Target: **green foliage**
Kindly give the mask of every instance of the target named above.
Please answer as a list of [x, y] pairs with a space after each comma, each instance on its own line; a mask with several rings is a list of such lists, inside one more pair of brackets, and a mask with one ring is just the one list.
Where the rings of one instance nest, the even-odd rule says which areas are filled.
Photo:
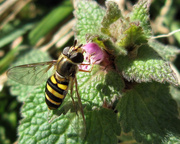
[[100, 30], [101, 22], [102, 19], [105, 13], [105, 9], [99, 6], [96, 2], [92, 1], [93, 2], [80, 1], [77, 6], [75, 13], [75, 16], [78, 20], [75, 27], [75, 31], [77, 36], [77, 40], [84, 44], [85, 42], [86, 44], [86, 39], [85, 39], [87, 34], [92, 35], [98, 35]]
[[10, 140], [6, 139], [5, 134], [5, 129], [2, 127], [0, 127], [0, 143], [6, 144], [10, 144]]
[[143, 84], [145, 83], [141, 84], [138, 84], [134, 86], [132, 90], [127, 91], [119, 102], [117, 106], [118, 111], [119, 109], [120, 115], [120, 119], [121, 125], [125, 132], [130, 132], [128, 131], [132, 130], [137, 141], [145, 143], [161, 143], [166, 140], [166, 136], [169, 137], [168, 133], [172, 133], [172, 135], [178, 135], [180, 131], [180, 122], [178, 118], [177, 117], [178, 115], [177, 106], [176, 102], [172, 99], [170, 94], [169, 91], [168, 85], [164, 85], [156, 83], [149, 83]]
[[180, 52], [180, 51], [177, 47], [168, 45], [165, 45], [157, 41], [150, 40], [149, 43], [149, 44], [161, 57], [165, 60], [169, 61], [173, 61], [177, 58], [176, 57]]
[[107, 6], [106, 14], [103, 19], [102, 21], [102, 25], [103, 27], [101, 28], [101, 32], [110, 36], [111, 36], [111, 35], [108, 29], [109, 29], [109, 27], [112, 23], [116, 21], [121, 17], [122, 17], [121, 12], [118, 8], [118, 6], [113, 2], [109, 1], [106, 6]]
[[12, 97], [7, 93], [8, 89], [4, 88], [0, 93], [0, 116], [1, 114], [0, 123], [0, 143], [5, 144], [9, 144], [13, 143], [16, 139], [16, 128], [18, 124], [18, 117], [17, 113], [19, 113], [19, 105], [17, 101], [15, 101], [15, 97]]
[[117, 57], [116, 61], [114, 62], [117, 64], [117, 68], [121, 71], [122, 71], [123, 76], [129, 81], [135, 81], [139, 83], [144, 82], [150, 82], [153, 80], [162, 83], [168, 82], [175, 85], [178, 85], [178, 83], [176, 75], [173, 71], [170, 66], [170, 63], [161, 59], [156, 52], [154, 52], [152, 48], [151, 49], [148, 45], [144, 45], [139, 48], [138, 54], [136, 59], [130, 59], [127, 57]]
[[175, 137], [176, 136], [169, 135], [170, 138], [169, 139], [166, 143], [165, 141], [164, 144], [176, 144], [180, 143], [180, 137], [179, 136]]
[[[179, 29], [180, 25], [179, 21], [174, 22], [170, 23], [171, 25], [171, 31], [175, 31], [175, 30]], [[174, 35], [176, 38], [179, 44], [180, 42], [180, 36], [179, 32], [177, 33], [174, 34]]]
[[[106, 100], [109, 104], [115, 96], [119, 96], [122, 91], [123, 87], [124, 89], [124, 84], [119, 74], [116, 72], [112, 70], [107, 73], [105, 71], [101, 70], [100, 71], [98, 66], [96, 66], [92, 69], [94, 70], [90, 73], [87, 73], [79, 72], [77, 76], [78, 80], [79, 87], [79, 91], [82, 96], [82, 101], [85, 101], [82, 103], [88, 103], [92, 109], [93, 106], [101, 107], [103, 103], [103, 100]], [[117, 84], [118, 82], [118, 86]]]
[[34, 27], [34, 23], [29, 23], [27, 24], [21, 25], [16, 28], [12, 28], [14, 29], [9, 33], [8, 33], [1, 38], [0, 41], [0, 48], [1, 48], [6, 45], [10, 42], [11, 42], [18, 37], [21, 36], [29, 30], [32, 29], [33, 25]]
[[144, 31], [144, 35], [148, 37], [149, 36], [151, 36], [150, 22], [149, 19], [149, 11], [150, 1], [148, 0], [139, 0], [137, 4], [135, 5], [134, 6], [132, 11], [130, 15], [130, 21], [137, 21], [139, 22], [141, 27], [142, 27]]
[[[93, 21], [91, 30], [96, 30], [93, 32], [89, 31], [90, 27], [89, 26], [90, 21], [89, 16], [84, 13], [92, 4], [97, 10], [101, 9], [104, 13], [104, 9], [97, 5], [96, 3], [92, 2], [85, 3], [83, 0], [78, 2], [79, 7], [75, 10], [77, 22], [75, 30], [77, 35], [77, 38], [83, 42], [88, 41], [92, 41], [98, 44], [100, 47], [108, 52], [110, 56], [114, 56], [112, 60], [116, 66], [114, 72], [116, 72], [123, 76], [118, 78], [122, 80], [117, 80], [115, 85], [121, 86], [124, 78], [125, 85], [119, 94], [124, 96], [119, 101], [117, 105], [118, 114], [120, 115], [119, 119], [124, 132], [132, 131], [135, 138], [138, 142], [149, 143], [156, 143], [171, 142], [171, 137], [177, 137], [180, 131], [180, 127], [175, 127], [179, 124], [177, 106], [175, 102], [172, 98], [167, 83], [175, 85], [179, 85], [177, 76], [171, 67], [170, 61], [174, 60], [179, 52], [177, 48], [163, 45], [154, 41], [149, 41], [152, 32], [151, 31], [149, 17], [149, 12], [150, 1], [146, 0], [139, 0], [137, 4], [133, 6], [133, 10], [127, 15], [120, 10], [115, 2], [111, 1], [106, 1], [106, 11], [103, 17], [101, 12], [95, 14], [99, 16], [97, 21]], [[113, 70], [107, 70], [108, 73]], [[98, 88], [97, 84], [95, 89]], [[93, 26], [97, 22], [99, 23]], [[109, 102], [107, 97], [107, 102]], [[92, 82], [99, 83], [94, 81]], [[86, 89], [82, 91], [86, 91]]]
[[0, 62], [0, 74], [4, 72], [8, 67], [8, 65], [12, 63], [15, 57], [14, 55], [18, 53], [19, 49], [17, 46], [16, 48], [12, 49]]
[[88, 112], [87, 119], [87, 132], [86, 139], [87, 143], [92, 143], [96, 144], [105, 143], [113, 144], [117, 143], [117, 139], [116, 136], [120, 134], [120, 125], [118, 125], [116, 119], [116, 115], [113, 111], [105, 109], [100, 109], [102, 110], [96, 111]]
[[[43, 83], [43, 85], [34, 89], [33, 90], [26, 99], [24, 105], [22, 109], [22, 115], [24, 118], [21, 122], [21, 124], [18, 129], [19, 137], [18, 141], [20, 142], [18, 143], [27, 143], [25, 142], [34, 143], [76, 143], [81, 140], [78, 134], [74, 129], [74, 125], [79, 125], [79, 123], [75, 122], [78, 120], [74, 119], [77, 117], [75, 113], [71, 114], [70, 112], [65, 115], [60, 116], [50, 123], [48, 121], [48, 109], [45, 103], [44, 92], [45, 85]], [[79, 129], [75, 129], [79, 132], [81, 130]]]
[[[146, 42], [146, 36], [145, 38], [143, 34], [143, 30], [142, 28], [137, 25], [139, 24], [134, 23], [130, 23], [128, 28], [123, 32], [124, 37], [118, 40], [117, 43], [118, 46], [125, 47], [128, 49], [130, 48], [128, 47], [133, 47], [135, 45], [139, 45]], [[120, 37], [122, 37], [121, 35]]]
[[[178, 49], [174, 47], [164, 45], [155, 41], [150, 41], [151, 32], [149, 17], [149, 12], [150, 0], [139, 0], [130, 13], [126, 14], [120, 10], [117, 4], [112, 1], [105, 1], [106, 9], [94, 1], [90, 1], [78, 0], [74, 11], [76, 22], [74, 29], [78, 42], [84, 44], [88, 41], [96, 42], [102, 50], [107, 52], [108, 65], [104, 67], [103, 62], [98, 65], [94, 65], [93, 69], [90, 73], [82, 72], [77, 72], [78, 88], [84, 110], [86, 122], [85, 126], [81, 113], [74, 108], [78, 109], [76, 93], [72, 93], [76, 103], [74, 105], [68, 93], [61, 107], [56, 111], [49, 111], [45, 103], [44, 93], [45, 89], [45, 81], [39, 86], [26, 86], [10, 81], [7, 83], [11, 86], [10, 91], [12, 95], [18, 96], [18, 100], [24, 103], [21, 110], [22, 119], [18, 129], [18, 143], [94, 143], [113, 144], [117, 143], [119, 139], [123, 142], [127, 142], [119, 135], [130, 132], [137, 142], [148, 143], [170, 143], [179, 142], [180, 126], [180, 122], [178, 118], [178, 107], [173, 97], [180, 103], [178, 95], [180, 90], [169, 86], [172, 84], [174, 86], [179, 85], [177, 77], [171, 66], [173, 61], [179, 53]], [[46, 35], [51, 30], [63, 19], [71, 12], [73, 6], [69, 6], [70, 1], [64, 1], [64, 3], [50, 12], [28, 35], [31, 44], [35, 44], [41, 37]], [[26, 64], [51, 60], [48, 53], [33, 49], [19, 53], [17, 61], [13, 65]], [[59, 13], [64, 13], [63, 17], [59, 17]], [[0, 132], [4, 135], [4, 130], [0, 128]]]
[[29, 34], [29, 38], [30, 42], [32, 45], [36, 44], [37, 41], [45, 35], [60, 22], [64, 19], [71, 13], [73, 8], [72, 9], [72, 5], [70, 1], [71, 0], [65, 0], [63, 3], [56, 8], [51, 11], [47, 16], [45, 16], [41, 22], [39, 22], [35, 29], [32, 30]]

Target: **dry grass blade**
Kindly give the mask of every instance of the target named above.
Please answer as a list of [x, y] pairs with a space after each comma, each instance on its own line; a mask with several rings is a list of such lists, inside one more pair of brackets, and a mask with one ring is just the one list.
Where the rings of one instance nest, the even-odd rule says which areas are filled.
[[171, 32], [167, 34], [160, 35], [151, 37], [151, 39], [154, 39], [167, 37], [171, 36], [176, 33], [179, 32], [180, 32], [180, 29], [178, 29], [176, 30]]
[[0, 77], [0, 91], [3, 89], [4, 85], [4, 84], [7, 80], [7, 76], [5, 71]]
[[11, 2], [11, 0], [9, 1], [10, 0], [6, 1], [1, 5], [0, 6], [0, 16], [8, 10], [13, 4], [17, 2], [17, 1], [12, 0]]
[[[75, 23], [75, 19], [73, 19], [67, 23], [59, 29], [53, 37], [51, 41], [47, 44], [43, 46], [40, 48], [42, 51], [46, 51], [54, 45], [54, 44], [58, 42], [58, 43], [60, 43], [57, 45], [58, 47], [62, 46], [63, 43], [64, 44], [73, 34], [71, 33], [74, 33], [69, 31], [72, 31], [72, 28]], [[60, 40], [60, 42], [59, 42], [58, 41]], [[59, 44], [62, 43], [61, 44], [61, 45]]]
[[172, 0], [166, 0], [165, 4], [164, 5], [161, 9], [160, 11], [160, 15], [156, 18], [154, 22], [151, 22], [152, 28], [154, 32], [155, 33], [159, 32], [160, 33], [169, 33], [169, 31], [167, 27], [165, 27], [163, 23], [165, 19], [165, 17], [168, 13], [170, 10], [172, 4]]
[[[32, 0], [27, 0], [23, 1], [14, 1], [14, 3], [5, 3], [1, 6], [4, 7], [2, 6], [6, 7], [3, 9], [3, 13], [8, 16], [4, 17], [4, 19], [0, 21], [2, 21], [2, 24], [0, 26], [0, 30], [10, 21], [14, 19], [16, 15], [20, 12], [23, 7], [31, 1]], [[7, 15], [6, 13], [7, 11], [8, 13], [11, 8], [12, 12], [11, 13]], [[10, 6], [13, 5], [12, 7]], [[1, 13], [2, 15], [2, 12]]]

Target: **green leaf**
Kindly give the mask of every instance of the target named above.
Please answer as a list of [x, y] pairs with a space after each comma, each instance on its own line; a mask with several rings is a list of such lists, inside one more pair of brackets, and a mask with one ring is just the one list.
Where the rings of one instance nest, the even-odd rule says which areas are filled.
[[162, 83], [168, 82], [169, 83], [176, 85], [178, 85], [178, 81], [176, 75], [173, 71], [170, 66], [170, 63], [162, 60], [153, 49], [152, 49], [147, 45], [143, 45], [139, 48], [137, 58], [133, 59], [130, 59], [130, 58], [126, 56], [127, 57], [120, 56], [116, 58], [115, 62], [117, 66], [117, 67], [122, 73], [123, 77], [127, 79], [129, 81], [134, 81], [139, 83], [143, 82], [147, 82], [156, 81]]
[[144, 35], [148, 38], [150, 36], [151, 36], [150, 22], [149, 18], [149, 14], [150, 0], [139, 0], [137, 4], [133, 6], [133, 9], [130, 15], [130, 21], [133, 22], [131, 21], [136, 21], [140, 22], [140, 25], [143, 29]]
[[106, 47], [106, 49], [104, 50], [106, 50], [111, 54], [115, 56], [124, 55], [124, 56], [128, 54], [127, 50], [123, 47], [119, 46], [114, 43], [109, 39], [104, 40], [103, 42]]
[[10, 144], [11, 143], [9, 139], [6, 138], [5, 131], [4, 127], [0, 126], [0, 143], [3, 144]]
[[133, 137], [132, 132], [126, 133], [125, 134], [122, 130], [121, 133], [121, 134], [119, 138], [119, 141], [121, 141], [121, 143], [134, 144], [138, 144], [138, 143]]
[[77, 75], [79, 90], [79, 91], [81, 95], [83, 103], [89, 104], [92, 110], [93, 105], [94, 106], [99, 108], [100, 107], [103, 105], [104, 99], [109, 105], [111, 102], [113, 98], [114, 100], [114, 97], [119, 97], [124, 87], [124, 83], [120, 75], [115, 71], [114, 70], [106, 71], [100, 69], [99, 66], [95, 66], [94, 65], [93, 70], [91, 73], [81, 72], [80, 71]]
[[121, 17], [122, 17], [121, 11], [119, 10], [118, 6], [115, 2], [111, 1], [106, 1], [106, 8], [107, 6], [106, 14], [103, 19], [102, 21], [102, 25], [101, 32], [110, 36], [111, 36], [111, 35], [108, 29], [109, 29], [109, 27], [112, 23], [116, 21]]
[[170, 86], [170, 92], [172, 96], [176, 101], [178, 105], [179, 110], [180, 108], [180, 96], [179, 98], [180, 94], [180, 88], [178, 87]]
[[176, 102], [172, 99], [170, 94], [168, 85], [164, 85], [155, 82], [151, 83], [144, 84], [138, 84], [132, 87], [134, 88], [125, 92], [117, 107], [117, 109], [120, 113], [120, 117], [119, 118], [124, 132], [129, 132], [131, 129], [135, 138], [138, 142], [142, 142], [147, 144], [150, 143], [158, 143], [158, 144], [162, 143], [169, 137], [178, 135], [180, 131], [180, 120], [178, 119], [178, 115], [177, 106]]
[[[170, 21], [170, 32], [173, 31], [178, 30], [180, 26], [180, 22], [178, 21], [174, 21], [173, 17], [172, 18], [173, 21]], [[174, 33], [173, 35], [176, 39], [178, 42], [179, 44], [180, 42], [180, 33], [178, 32]], [[169, 19], [168, 20], [169, 22]]]
[[1, 59], [0, 64], [0, 74], [1, 74], [5, 71], [7, 70], [8, 66], [12, 63], [14, 59], [16, 54], [17, 54], [19, 50], [19, 46], [16, 47], [12, 49]]
[[73, 9], [72, 5], [70, 0], [63, 0], [65, 1], [55, 8], [46, 16], [42, 19], [39, 23], [29, 34], [29, 38], [30, 42], [32, 45], [36, 44], [36, 42], [44, 36], [50, 31], [60, 22], [67, 18], [68, 15], [70, 15]]
[[0, 48], [1, 48], [7, 44], [11, 42], [20, 36], [21, 36], [27, 32], [29, 30], [33, 28], [34, 24], [35, 23], [30, 23], [23, 25], [17, 28], [12, 31], [10, 31], [12, 32], [5, 35], [1, 38], [0, 39]]
[[133, 49], [137, 50], [136, 46], [140, 45], [147, 42], [147, 37], [144, 33], [143, 27], [141, 25], [139, 21], [133, 22], [130, 21], [129, 18], [126, 18], [122, 16], [121, 12], [118, 7], [118, 6], [115, 2], [109, 1], [107, 2], [106, 3], [107, 7], [106, 14], [103, 19], [101, 31], [113, 39], [113, 43], [114, 41], [117, 48], [118, 46], [121, 51], [121, 47], [125, 47], [127, 50], [132, 51]]
[[[139, 45], [143, 43], [147, 42], [147, 40], [145, 36], [144, 35], [142, 27], [135, 23], [130, 23], [128, 28], [122, 33], [125, 36], [122, 38], [118, 38], [118, 41], [116, 43], [117, 45], [122, 47], [126, 47], [126, 49], [131, 50], [132, 48], [133, 47], [137, 45]], [[118, 36], [121, 37], [123, 36]]]
[[79, 129], [75, 129], [74, 125], [78, 123], [76, 118], [78, 116], [74, 113], [69, 112], [64, 115], [60, 116], [50, 123], [48, 123], [48, 109], [45, 103], [44, 96], [44, 91], [45, 85], [43, 85], [39, 87], [34, 89], [25, 100], [25, 104], [23, 106], [22, 111], [22, 115], [24, 118], [21, 122], [21, 123], [18, 129], [19, 137], [18, 142], [21, 143], [73, 143], [77, 143], [81, 141], [81, 140], [76, 130], [79, 132], [81, 130]]
[[127, 50], [123, 47], [117, 46], [110, 38], [106, 37], [103, 36], [105, 35], [88, 35], [90, 34], [86, 35], [86, 40], [89, 41], [96, 43], [100, 47], [109, 53], [113, 55], [117, 55], [115, 56], [122, 55], [127, 55]]
[[165, 60], [170, 61], [174, 61], [176, 58], [179, 53], [180, 55], [180, 50], [176, 47], [175, 46], [165, 45], [157, 41], [151, 40], [148, 42], [151, 47]]
[[93, 35], [100, 34], [101, 22], [105, 13], [105, 10], [96, 3], [97, 2], [91, 1], [86, 1], [80, 0], [82, 1], [79, 1], [76, 8], [74, 13], [77, 21], [75, 26], [75, 30], [78, 41], [79, 41], [84, 44], [85, 42], [86, 44], [86, 35], [88, 34]]
[[117, 136], [121, 135], [120, 134], [120, 126], [117, 122], [117, 118], [115, 113], [111, 110], [105, 109], [101, 109], [99, 110], [95, 110], [91, 112], [88, 112], [87, 117], [88, 120], [87, 121], [88, 124], [87, 129], [88, 132], [85, 140], [86, 140], [87, 143], [92, 144], [116, 144], [117, 142]]
[[166, 141], [164, 144], [179, 144], [180, 142], [180, 137], [178, 136], [169, 135], [169, 139], [167, 140]]

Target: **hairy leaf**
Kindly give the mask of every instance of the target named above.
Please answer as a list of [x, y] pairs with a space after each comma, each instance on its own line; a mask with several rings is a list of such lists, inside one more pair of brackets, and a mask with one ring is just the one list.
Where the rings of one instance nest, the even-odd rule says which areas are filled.
[[138, 53], [137, 58], [133, 59], [131, 59], [127, 57], [117, 57], [116, 62], [116, 64], [119, 70], [122, 71], [123, 76], [129, 81], [135, 81], [139, 83], [143, 82], [147, 82], [156, 81], [162, 83], [168, 82], [169, 83], [176, 85], [178, 85], [178, 83], [176, 75], [173, 71], [170, 66], [170, 63], [162, 60], [148, 45], [144, 45], [140, 47]]
[[171, 134], [169, 134], [169, 138], [166, 140], [165, 141], [163, 144], [176, 144], [180, 143], [180, 137], [178, 136], [174, 136]]
[[[124, 36], [124, 37], [120, 39], [121, 38], [119, 38], [117, 42], [116, 42], [118, 46], [125, 47], [128, 49], [133, 49], [131, 48], [137, 45], [139, 45], [143, 43], [147, 42], [146, 37], [144, 35], [142, 27], [135, 23], [130, 23], [128, 28], [122, 33]], [[119, 36], [121, 37], [123, 36]]]
[[97, 2], [91, 1], [86, 1], [80, 0], [82, 1], [79, 1], [74, 13], [77, 21], [76, 23], [75, 30], [78, 41], [81, 41], [82, 44], [86, 43], [86, 35], [88, 34], [93, 35], [100, 34], [100, 32], [101, 22], [105, 13], [105, 10], [96, 3]]
[[105, 109], [99, 109], [101, 110], [97, 110], [90, 112], [88, 112], [87, 116], [88, 122], [87, 120], [88, 125], [87, 128], [88, 132], [86, 138], [87, 143], [92, 144], [90, 143], [97, 144], [116, 144], [117, 142], [117, 136], [120, 135], [120, 127], [118, 123], [117, 122], [116, 114], [111, 110]]
[[108, 35], [111, 36], [111, 35], [108, 29], [109, 29], [110, 24], [111, 24], [117, 20], [121, 17], [122, 17], [121, 12], [118, 7], [118, 6], [115, 2], [111, 1], [107, 1], [106, 3], [107, 11], [106, 9], [106, 14], [103, 19], [102, 24], [101, 32], [103, 32], [103, 33]]
[[149, 40], [149, 45], [165, 60], [169, 61], [173, 61], [175, 60], [177, 55], [180, 54], [180, 50], [176, 47], [168, 45], [165, 45], [157, 41], [155, 41], [151, 40], [150, 42]]
[[[19, 143], [27, 143], [25, 142], [32, 143], [74, 143], [82, 141], [80, 136], [78, 132], [82, 129], [79, 127], [80, 129], [75, 129], [74, 125], [76, 125], [78, 119], [76, 119], [77, 115], [74, 113], [69, 112], [56, 118], [55, 120], [50, 123], [48, 121], [48, 109], [45, 103], [44, 92], [45, 85], [43, 85], [33, 90], [26, 99], [22, 109], [22, 115], [24, 118], [21, 122], [21, 123], [18, 129], [19, 137]], [[80, 126], [79, 122], [77, 126]]]
[[180, 121], [178, 118], [177, 104], [176, 103], [171, 97], [168, 86], [166, 85], [161, 84], [153, 82], [153, 83], [142, 84], [138, 84], [134, 86], [133, 85], [133, 89], [127, 91], [123, 96], [118, 105], [117, 109], [119, 110], [120, 114], [120, 121], [124, 132], [129, 132], [131, 129], [135, 138], [138, 142], [151, 143], [162, 143], [170, 136], [169, 134], [176, 136], [180, 131]]
[[77, 77], [78, 79], [79, 91], [82, 96], [82, 101], [89, 104], [92, 108], [92, 106], [101, 107], [103, 103], [103, 102], [105, 99], [107, 103], [111, 103], [111, 100], [115, 97], [119, 97], [124, 87], [124, 83], [119, 74], [113, 70], [107, 72], [102, 70], [100, 70], [98, 66], [94, 66], [93, 71], [90, 73], [79, 72]]
[[133, 9], [130, 15], [130, 19], [132, 23], [132, 21], [136, 21], [140, 22], [140, 25], [143, 29], [144, 35], [147, 37], [151, 36], [151, 31], [150, 27], [149, 14], [150, 0], [139, 0], [137, 4], [133, 6]]
[[[109, 1], [106, 2], [107, 8], [106, 13], [104, 17], [102, 22], [102, 26], [101, 30], [104, 34], [108, 35], [113, 42], [115, 46], [116, 47], [119, 47], [119, 50], [121, 50], [123, 46], [126, 50], [131, 51], [135, 49], [135, 51], [137, 50], [136, 46], [138, 46], [142, 44], [147, 42], [147, 37], [144, 33], [143, 27], [141, 26], [140, 21], [133, 21], [132, 23], [128, 17], [123, 17], [120, 10], [119, 10], [118, 6], [115, 2]], [[121, 53], [123, 52], [119, 52], [117, 53]]]
[[107, 38], [109, 37], [104, 37], [104, 35], [90, 35], [88, 34], [86, 38], [87, 41], [91, 41], [97, 44], [98, 44], [98, 46], [107, 51], [113, 55], [117, 55], [115, 56], [122, 55], [127, 55], [127, 50], [123, 47], [121, 47], [115, 44], [112, 40], [113, 39]]

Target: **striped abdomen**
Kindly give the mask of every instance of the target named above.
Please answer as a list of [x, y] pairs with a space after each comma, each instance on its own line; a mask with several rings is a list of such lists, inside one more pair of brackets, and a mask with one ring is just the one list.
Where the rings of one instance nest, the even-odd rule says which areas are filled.
[[69, 82], [64, 78], [62, 78], [62, 81], [58, 81], [55, 77], [55, 75], [52, 75], [47, 81], [45, 92], [45, 98], [46, 104], [47, 104], [49, 109], [57, 109], [62, 103], [66, 95], [68, 90], [68, 86]]

